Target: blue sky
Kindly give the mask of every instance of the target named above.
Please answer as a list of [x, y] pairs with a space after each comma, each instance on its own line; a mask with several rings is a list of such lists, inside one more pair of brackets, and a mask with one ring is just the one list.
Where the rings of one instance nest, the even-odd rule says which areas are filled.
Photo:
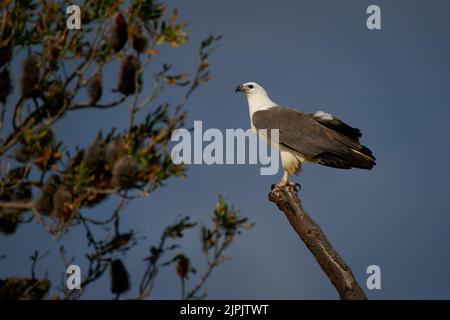
[[[189, 117], [186, 125], [191, 126], [194, 120], [203, 120], [203, 128], [249, 128], [248, 105], [243, 96], [234, 94], [235, 84], [254, 80], [265, 87], [273, 100], [282, 105], [309, 111], [324, 110], [363, 130], [363, 141], [377, 156], [377, 166], [371, 171], [334, 169], [316, 165], [304, 165], [304, 172], [296, 179], [302, 186], [300, 194], [305, 207], [321, 226], [337, 250], [352, 269], [369, 298], [450, 298], [450, 233], [450, 212], [446, 201], [450, 191], [449, 145], [450, 89], [450, 3], [444, 0], [426, 1], [422, 0], [372, 1], [358, 0], [330, 1], [184, 1], [167, 1], [168, 7], [178, 7], [180, 19], [189, 22], [190, 42], [177, 50], [164, 50], [161, 55], [181, 70], [192, 70], [198, 42], [212, 32], [223, 35], [220, 48], [212, 58], [213, 80], [194, 94], [188, 105]], [[225, 254], [231, 258], [214, 273], [207, 285], [209, 298], [224, 299], [314, 299], [336, 299], [338, 295], [309, 252], [290, 227], [286, 219], [267, 198], [271, 184], [279, 180], [281, 176], [260, 176], [258, 165], [190, 165], [187, 179], [173, 179], [166, 188], [158, 190], [148, 198], [133, 202], [123, 213], [123, 229], [133, 228], [147, 239], [131, 251], [126, 262], [136, 289], [149, 244], [156, 243], [163, 227], [174, 221], [177, 215], [187, 215], [207, 223], [218, 194], [222, 194], [256, 225]], [[52, 253], [38, 265], [38, 274], [61, 274], [63, 265], [56, 249], [63, 243], [81, 259], [85, 244], [84, 231], [74, 229], [61, 241], [51, 241], [37, 224], [22, 225], [14, 237], [0, 237], [0, 252], [9, 258], [0, 262], [0, 276], [29, 274], [30, 267], [26, 258], [36, 249]], [[69, 144], [88, 145], [99, 128], [124, 127], [127, 122], [127, 104], [107, 111], [81, 111], [67, 115], [56, 127], [59, 136]], [[179, 298], [179, 282], [172, 267], [161, 272], [156, 284], [154, 298]], [[204, 268], [197, 232], [190, 232], [182, 244], [200, 271]], [[382, 31], [369, 31], [366, 27], [366, 7], [377, 3], [382, 9]], [[381, 266], [382, 290], [369, 291], [365, 287], [366, 269], [371, 263]], [[86, 298], [110, 298], [108, 276], [87, 291]], [[114, 199], [97, 210], [106, 215], [118, 201]], [[115, 83], [117, 77], [112, 66], [104, 78]]]

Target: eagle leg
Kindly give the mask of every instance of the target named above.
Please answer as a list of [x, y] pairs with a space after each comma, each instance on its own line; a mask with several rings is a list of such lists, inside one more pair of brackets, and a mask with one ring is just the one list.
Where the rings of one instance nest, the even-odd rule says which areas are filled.
[[280, 187], [280, 186], [284, 186], [292, 184], [292, 183], [288, 181], [289, 174], [290, 173], [286, 170], [285, 169], [283, 175], [281, 179], [276, 185]]
[[295, 182], [289, 181], [288, 182], [288, 178], [289, 174], [288, 171], [284, 170], [284, 173], [282, 179], [276, 184], [272, 184], [271, 188], [272, 190], [277, 187], [290, 186], [296, 189], [298, 188], [301, 189], [301, 185]]
[[279, 186], [284, 186], [288, 184], [288, 178], [289, 174], [287, 170], [284, 170], [284, 171], [283, 175], [281, 179], [276, 185]]

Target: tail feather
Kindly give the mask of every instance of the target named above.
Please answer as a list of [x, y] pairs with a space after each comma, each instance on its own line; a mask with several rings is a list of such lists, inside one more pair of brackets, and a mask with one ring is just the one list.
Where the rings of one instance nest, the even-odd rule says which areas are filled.
[[336, 168], [345, 169], [358, 168], [363, 169], [370, 170], [376, 165], [375, 158], [370, 150], [363, 146], [360, 150], [350, 149], [344, 154], [338, 154], [331, 152], [323, 152], [319, 154], [316, 158], [317, 162], [323, 165]]

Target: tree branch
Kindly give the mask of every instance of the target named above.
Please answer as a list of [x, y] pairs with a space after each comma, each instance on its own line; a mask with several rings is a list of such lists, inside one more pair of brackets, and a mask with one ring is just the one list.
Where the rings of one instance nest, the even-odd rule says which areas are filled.
[[342, 300], [366, 300], [367, 298], [354, 277], [352, 272], [349, 267], [334, 249], [320, 227], [303, 208], [300, 200], [297, 195], [297, 190], [295, 186], [289, 185], [285, 186], [275, 186], [269, 195], [269, 200], [275, 203], [281, 211], [283, 211], [293, 228], [311, 252], [320, 266], [337, 290]]

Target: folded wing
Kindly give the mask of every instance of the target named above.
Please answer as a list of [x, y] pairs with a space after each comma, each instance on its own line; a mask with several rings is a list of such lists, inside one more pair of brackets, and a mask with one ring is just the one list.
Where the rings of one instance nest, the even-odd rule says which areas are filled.
[[346, 169], [354, 168], [371, 169], [375, 164], [375, 158], [370, 150], [358, 142], [361, 135], [360, 130], [352, 127], [344, 123], [340, 120], [328, 114], [311, 114], [288, 108], [278, 106], [266, 110], [256, 111], [252, 117], [252, 122], [257, 130], [266, 129], [270, 138], [270, 129], [279, 129], [279, 143], [285, 147], [301, 154], [311, 161], [324, 165], [332, 167]]

